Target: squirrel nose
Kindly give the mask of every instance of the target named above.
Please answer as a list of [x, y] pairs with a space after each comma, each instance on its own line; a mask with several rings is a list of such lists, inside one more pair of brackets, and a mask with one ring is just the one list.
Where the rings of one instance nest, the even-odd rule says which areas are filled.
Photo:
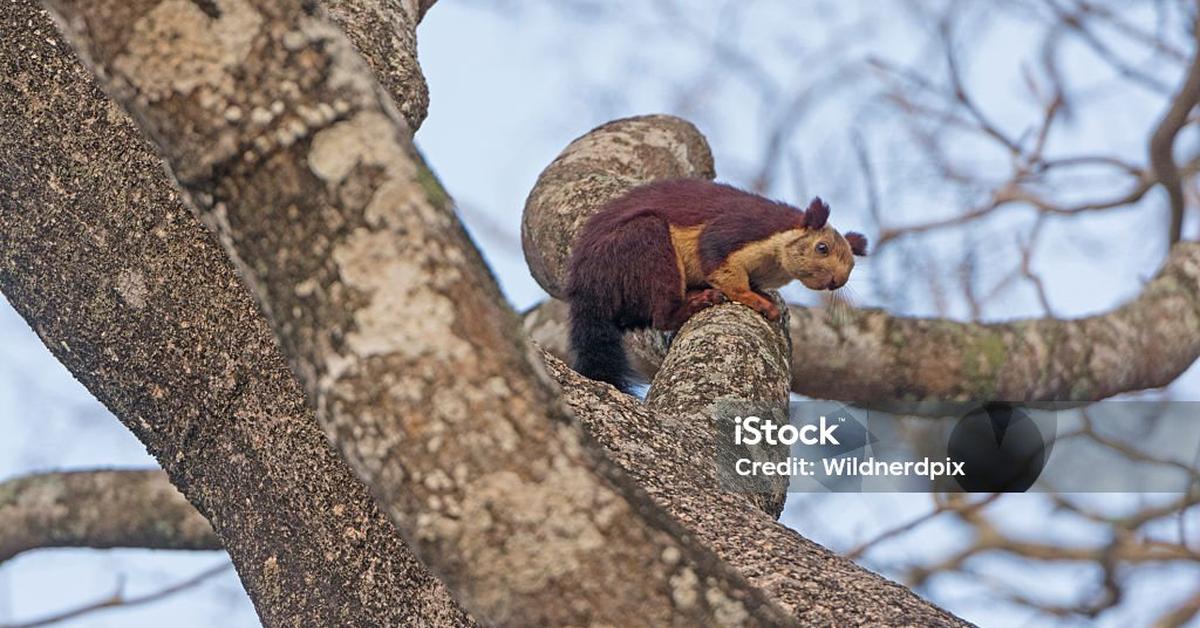
[[827, 285], [827, 289], [831, 291], [835, 290], [842, 285], [835, 279], [831, 279]]

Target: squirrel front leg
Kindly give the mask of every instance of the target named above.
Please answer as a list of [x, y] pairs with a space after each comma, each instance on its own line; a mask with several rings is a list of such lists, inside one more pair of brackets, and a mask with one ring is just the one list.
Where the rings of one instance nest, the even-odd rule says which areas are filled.
[[708, 280], [709, 284], [717, 288], [729, 299], [750, 307], [761, 314], [770, 321], [777, 321], [781, 314], [779, 308], [771, 301], [755, 291], [750, 286], [748, 274], [744, 268], [727, 262], [721, 265], [709, 275]]

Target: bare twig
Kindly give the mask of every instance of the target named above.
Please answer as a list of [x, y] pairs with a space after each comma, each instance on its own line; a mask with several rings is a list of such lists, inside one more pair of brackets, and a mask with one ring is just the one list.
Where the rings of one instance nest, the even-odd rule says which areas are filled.
[[987, 496], [983, 499], [978, 501], [968, 501], [959, 495], [951, 495], [935, 504], [934, 509], [927, 513], [877, 535], [871, 539], [861, 543], [845, 553], [846, 558], [856, 559], [860, 557], [872, 548], [885, 541], [910, 531], [932, 520], [945, 513], [951, 512], [961, 514], [965, 514], [985, 507], [997, 500], [1002, 494], [996, 493]]
[[16, 623], [0, 625], [0, 628], [35, 628], [62, 622], [107, 609], [126, 608], [153, 603], [195, 587], [214, 577], [224, 573], [232, 568], [232, 563], [225, 561], [169, 586], [148, 593], [137, 595], [128, 595], [124, 590], [124, 579], [119, 579], [116, 589], [112, 594], [75, 608], [62, 611], [37, 619]]
[[1180, 172], [1174, 157], [1174, 146], [1177, 135], [1186, 124], [1192, 111], [1200, 100], [1200, 45], [1198, 45], [1182, 85], [1171, 101], [1169, 106], [1151, 137], [1149, 145], [1149, 158], [1157, 179], [1167, 191], [1170, 203], [1171, 216], [1168, 234], [1169, 242], [1173, 244], [1181, 239], [1185, 207], [1185, 200]]

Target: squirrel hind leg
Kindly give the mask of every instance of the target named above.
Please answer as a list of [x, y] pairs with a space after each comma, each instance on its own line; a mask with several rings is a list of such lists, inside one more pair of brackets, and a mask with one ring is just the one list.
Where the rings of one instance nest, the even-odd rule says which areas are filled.
[[569, 342], [575, 371], [591, 379], [608, 383], [626, 393], [630, 393], [632, 372], [623, 343], [623, 332], [612, 318], [599, 315], [575, 301], [571, 304]]
[[715, 305], [724, 303], [728, 300], [721, 291], [714, 288], [690, 289], [683, 299], [679, 301], [670, 317], [669, 326], [658, 328], [667, 331], [676, 331], [680, 328], [693, 316], [703, 310]]
[[687, 316], [679, 317], [687, 307], [684, 291], [685, 286], [678, 258], [672, 242], [669, 225], [657, 217], [648, 216], [628, 222], [626, 226], [630, 231], [630, 260], [637, 260], [627, 268], [626, 285], [636, 286], [635, 290], [638, 294], [630, 300], [638, 302], [637, 309], [643, 310], [647, 325], [656, 329], [669, 331], [678, 329]]
[[576, 370], [587, 377], [612, 384], [629, 393], [632, 371], [623, 346], [623, 331], [651, 327], [663, 329], [670, 324], [683, 301], [682, 283], [667, 224], [655, 216], [642, 216], [628, 221], [601, 236], [583, 238], [572, 268], [567, 297], [571, 307], [570, 342]]

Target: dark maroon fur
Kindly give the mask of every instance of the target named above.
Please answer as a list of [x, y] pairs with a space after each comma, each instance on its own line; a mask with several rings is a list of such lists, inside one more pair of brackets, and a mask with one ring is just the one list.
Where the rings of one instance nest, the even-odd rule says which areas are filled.
[[[780, 231], [797, 228], [804, 224], [806, 214], [798, 208], [726, 185], [699, 179], [676, 179], [651, 183], [637, 188], [611, 202], [590, 219], [581, 232], [574, 251], [588, 251], [616, 226], [640, 216], [656, 216], [669, 225], [686, 227], [706, 224], [700, 239], [700, 254], [704, 272], [710, 272], [722, 263], [730, 254], [751, 242], [760, 240]], [[816, 199], [812, 205], [823, 207], [824, 215], [819, 220], [822, 226], [828, 216], [828, 206]]]
[[715, 269], [728, 255], [749, 243], [804, 224], [804, 211], [725, 185], [698, 179], [679, 179], [652, 183], [637, 188], [609, 203], [586, 222], [577, 239], [569, 265], [566, 296], [571, 312], [570, 342], [577, 371], [586, 376], [610, 383], [628, 392], [629, 365], [621, 342], [622, 332], [641, 328], [676, 329], [697, 305], [685, 303], [668, 226], [706, 225], [699, 240], [701, 261], [705, 273]]
[[828, 205], [818, 197], [813, 199], [804, 214], [803, 227], [810, 229], [818, 230], [824, 227], [828, 219], [830, 213], [830, 209]]
[[653, 326], [667, 330], [682, 302], [677, 268], [667, 223], [659, 217], [649, 214], [637, 215], [623, 221], [595, 217], [585, 226], [571, 259], [566, 294], [570, 307], [570, 341], [576, 370], [587, 377], [610, 383], [627, 392], [630, 370], [622, 343], [623, 331]]
[[867, 255], [868, 241], [864, 235], [856, 232], [847, 232], [844, 236], [851, 248], [852, 253], [857, 256], [863, 256]]

